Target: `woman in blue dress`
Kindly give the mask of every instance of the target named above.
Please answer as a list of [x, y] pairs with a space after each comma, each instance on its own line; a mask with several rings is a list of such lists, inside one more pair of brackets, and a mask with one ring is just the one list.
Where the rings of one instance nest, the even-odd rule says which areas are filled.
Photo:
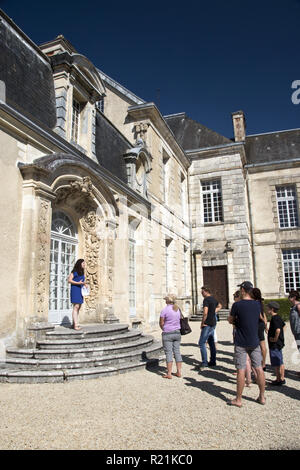
[[76, 330], [80, 330], [78, 322], [79, 313], [81, 306], [83, 303], [83, 297], [81, 291], [82, 285], [86, 285], [85, 280], [84, 272], [85, 264], [84, 259], [78, 259], [75, 264], [74, 268], [68, 278], [68, 281], [71, 285], [71, 302], [73, 305], [72, 317], [73, 319], [73, 328]]

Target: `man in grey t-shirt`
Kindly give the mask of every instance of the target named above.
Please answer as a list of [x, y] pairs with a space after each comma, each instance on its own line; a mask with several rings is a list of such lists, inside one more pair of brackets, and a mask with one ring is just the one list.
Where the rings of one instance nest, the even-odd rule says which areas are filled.
[[240, 407], [242, 406], [242, 395], [245, 384], [245, 374], [247, 355], [250, 356], [252, 367], [255, 369], [260, 393], [256, 401], [264, 406], [265, 400], [264, 394], [265, 388], [265, 378], [262, 366], [262, 358], [259, 341], [258, 332], [258, 325], [260, 314], [260, 306], [257, 301], [253, 300], [250, 295], [254, 285], [250, 281], [245, 281], [239, 286], [242, 300], [234, 303], [228, 318], [229, 323], [234, 324], [236, 328], [235, 339], [235, 363], [237, 370], [237, 392], [236, 399], [229, 402], [229, 405]]

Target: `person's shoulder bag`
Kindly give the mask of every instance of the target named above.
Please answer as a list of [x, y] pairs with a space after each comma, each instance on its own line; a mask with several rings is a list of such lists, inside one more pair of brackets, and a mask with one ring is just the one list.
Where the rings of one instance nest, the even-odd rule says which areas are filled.
[[180, 312], [180, 327], [181, 325], [180, 331], [181, 335], [185, 335], [191, 333], [192, 331], [188, 321], [188, 318], [183, 316], [183, 315], [180, 309], [179, 308]]

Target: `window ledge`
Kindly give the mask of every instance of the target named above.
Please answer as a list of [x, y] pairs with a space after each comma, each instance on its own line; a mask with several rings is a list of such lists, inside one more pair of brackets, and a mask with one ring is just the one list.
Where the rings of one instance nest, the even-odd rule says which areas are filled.
[[204, 222], [203, 224], [204, 228], [210, 226], [215, 226], [224, 225], [224, 222], [222, 221], [218, 222], [210, 222], [206, 223]]
[[300, 226], [296, 227], [279, 227], [279, 230], [282, 231], [295, 231], [300, 230]]

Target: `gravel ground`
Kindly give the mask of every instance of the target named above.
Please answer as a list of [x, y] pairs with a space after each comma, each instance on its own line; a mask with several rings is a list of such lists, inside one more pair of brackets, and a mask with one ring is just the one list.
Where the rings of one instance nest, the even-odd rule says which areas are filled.
[[[94, 380], [78, 381], [62, 384], [0, 384], [0, 449], [89, 449], [124, 450], [131, 449], [160, 450], [227, 449], [300, 449], [300, 422], [299, 418], [300, 380], [296, 373], [300, 368], [300, 359], [288, 324], [286, 330], [286, 346], [283, 351], [286, 368], [286, 385], [275, 389], [267, 385], [266, 392], [267, 402], [265, 406], [257, 404], [258, 389], [255, 384], [244, 390], [243, 408], [229, 407], [226, 402], [235, 396], [236, 383], [232, 361], [231, 326], [224, 320], [218, 324], [218, 362], [217, 367], [198, 374], [196, 367], [199, 363], [200, 356], [198, 342], [200, 323], [190, 323], [194, 332], [182, 338], [183, 378], [164, 379], [160, 376], [166, 371], [162, 366], [152, 371], [143, 370]], [[267, 382], [274, 378], [270, 367], [266, 373]]]

